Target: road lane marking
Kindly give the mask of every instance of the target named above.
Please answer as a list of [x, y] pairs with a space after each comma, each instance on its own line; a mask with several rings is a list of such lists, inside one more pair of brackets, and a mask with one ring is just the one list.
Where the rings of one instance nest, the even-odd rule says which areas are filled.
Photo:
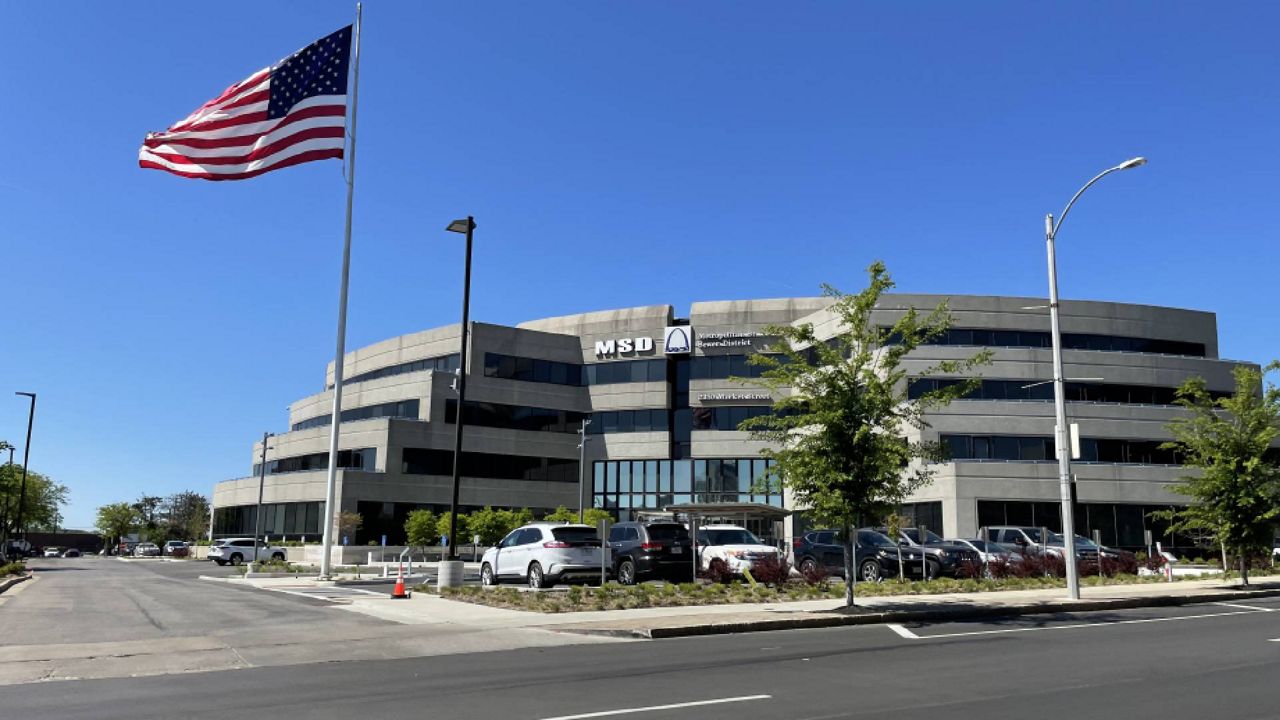
[[918, 635], [916, 639], [921, 639], [925, 640], [969, 636], [975, 636], [1051, 630], [1083, 629], [1124, 624], [1138, 624], [1201, 619], [1256, 614], [1259, 610], [1242, 610], [1231, 612], [1213, 613], [1198, 615], [1126, 620], [1091, 623], [1078, 623], [1056, 626], [1021, 628], [1013, 628], [940, 634], [934, 635]]
[[1262, 612], [1271, 612], [1275, 610], [1274, 608], [1260, 607], [1240, 604], [1225, 602], [1217, 602], [1213, 604], [1222, 606], [1255, 611]]
[[903, 638], [908, 639], [920, 639], [920, 636], [909, 630], [900, 624], [887, 624], [887, 627]]
[[693, 707], [758, 700], [771, 699], [772, 695], [758, 695], [744, 696], [670, 704], [664, 705], [619, 709], [545, 718], [541, 720], [581, 720], [585, 719], [636, 713]]

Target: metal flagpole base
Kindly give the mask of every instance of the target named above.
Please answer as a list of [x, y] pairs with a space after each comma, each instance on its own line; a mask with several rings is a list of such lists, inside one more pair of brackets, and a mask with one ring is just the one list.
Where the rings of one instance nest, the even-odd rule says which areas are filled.
[[463, 584], [464, 564], [462, 560], [441, 560], [438, 566], [437, 587], [441, 589], [451, 587], [458, 587]]

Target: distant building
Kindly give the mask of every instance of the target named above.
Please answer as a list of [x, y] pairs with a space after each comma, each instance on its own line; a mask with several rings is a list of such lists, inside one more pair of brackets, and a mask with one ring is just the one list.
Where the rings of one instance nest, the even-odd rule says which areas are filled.
[[[577, 437], [581, 420], [590, 418], [584, 502], [625, 517], [691, 503], [735, 504], [727, 519], [745, 520], [755, 532], [781, 542], [807, 526], [802, 508], [754, 483], [766, 471], [759, 444], [734, 428], [746, 417], [768, 411], [771, 397], [758, 388], [728, 380], [754, 373], [745, 358], [771, 341], [763, 332], [769, 324], [810, 323], [827, 336], [836, 328], [825, 297], [694, 303], [687, 318], [676, 317], [668, 304], [536, 320], [511, 327], [474, 323], [470, 355], [461, 495], [463, 510], [482, 507], [576, 508], [580, 500]], [[1160, 539], [1167, 529], [1146, 514], [1183, 501], [1166, 487], [1182, 473], [1177, 455], [1158, 446], [1170, 438], [1165, 426], [1180, 410], [1172, 405], [1175, 387], [1192, 375], [1203, 376], [1212, 392], [1230, 393], [1237, 362], [1219, 359], [1215, 316], [1206, 312], [1102, 302], [1064, 302], [1062, 310], [1066, 371], [1069, 420], [1080, 425], [1082, 459], [1072, 465], [1078, 482], [1078, 531], [1101, 528], [1104, 543], [1137, 548], [1148, 528]], [[955, 460], [938, 466], [937, 478], [902, 510], [945, 536], [971, 536], [984, 524], [1059, 525], [1059, 490], [1053, 442], [1054, 412], [1048, 315], [1035, 298], [950, 296], [954, 327], [945, 337], [907, 358], [909, 371], [989, 347], [995, 354], [978, 393], [930, 415], [926, 437], [946, 442]], [[391, 338], [346, 355], [338, 507], [364, 516], [355, 545], [386, 534], [392, 543], [402, 540], [405, 516], [417, 506], [448, 510], [456, 402], [454, 391], [459, 325]], [[291, 404], [288, 431], [273, 438], [268, 452], [264, 526], [271, 536], [318, 538], [325, 487], [333, 369], [328, 367], [326, 389]], [[248, 476], [216, 484], [213, 536], [252, 535], [258, 482], [256, 464]], [[930, 309], [946, 295], [889, 295], [876, 313], [887, 327], [910, 306]], [[796, 512], [784, 522], [774, 522], [769, 507]], [[911, 385], [916, 393], [934, 380]]]

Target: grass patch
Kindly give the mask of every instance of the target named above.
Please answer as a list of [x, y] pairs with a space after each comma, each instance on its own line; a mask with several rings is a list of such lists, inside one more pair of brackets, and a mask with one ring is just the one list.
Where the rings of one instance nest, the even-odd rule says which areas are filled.
[[21, 561], [16, 561], [1, 565], [0, 566], [0, 578], [20, 575], [24, 573], [26, 569], [25, 563]]

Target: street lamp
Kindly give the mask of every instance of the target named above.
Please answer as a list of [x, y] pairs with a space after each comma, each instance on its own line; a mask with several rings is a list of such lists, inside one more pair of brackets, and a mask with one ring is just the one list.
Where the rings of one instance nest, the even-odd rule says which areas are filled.
[[579, 508], [578, 519], [579, 523], [583, 523], [584, 519], [586, 499], [585, 486], [585, 451], [586, 445], [589, 440], [586, 429], [591, 423], [590, 419], [584, 418], [581, 422], [581, 426], [578, 432], [580, 435], [580, 441], [578, 445], [579, 453]]
[[260, 538], [262, 534], [262, 527], [263, 521], [262, 510], [266, 468], [266, 453], [268, 449], [268, 439], [273, 437], [273, 433], [264, 432], [263, 437], [259, 472], [260, 478], [258, 498], [255, 516], [254, 553], [253, 562], [260, 561]]
[[17, 391], [16, 395], [30, 397], [29, 419], [26, 438], [26, 444], [24, 448], [24, 459], [16, 521], [16, 530], [24, 540], [26, 536], [24, 522], [25, 489], [28, 469], [29, 453], [36, 400], [36, 393]]
[[[1069, 598], [1075, 600], [1080, 598], [1079, 578], [1076, 563], [1072, 483], [1070, 467], [1071, 456], [1065, 405], [1065, 392], [1059, 312], [1055, 247], [1055, 238], [1071, 208], [1083, 193], [1102, 178], [1114, 172], [1135, 168], [1147, 163], [1144, 157], [1136, 157], [1100, 173], [1085, 184], [1070, 200], [1055, 223], [1052, 213], [1045, 217], [1049, 286], [1056, 423], [1055, 428], [1056, 451], [1058, 456], [1062, 523], [1064, 542], [1064, 556]], [[1048, 538], [1042, 538], [1043, 545], [1048, 548]]]
[[446, 227], [446, 231], [464, 234], [466, 238], [463, 300], [459, 358], [456, 387], [457, 391], [457, 411], [455, 419], [455, 436], [450, 513], [450, 525], [447, 558], [440, 561], [437, 584], [441, 588], [462, 585], [463, 565], [457, 554], [458, 540], [457, 523], [464, 421], [465, 413], [465, 390], [466, 386], [471, 266], [473, 232], [476, 226], [472, 215], [463, 219], [455, 220]]

